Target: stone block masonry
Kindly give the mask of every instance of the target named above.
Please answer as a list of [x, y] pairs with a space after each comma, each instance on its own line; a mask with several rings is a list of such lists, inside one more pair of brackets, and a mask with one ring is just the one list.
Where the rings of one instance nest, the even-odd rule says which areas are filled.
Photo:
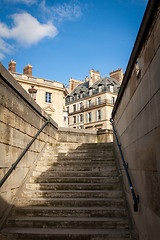
[[[2, 178], [11, 166], [17, 159], [44, 123], [49, 117], [35, 102], [27, 93], [17, 82], [9, 72], [0, 63], [0, 134], [0, 180]], [[16, 168], [2, 186], [0, 190], [0, 206], [1, 204], [0, 213], [0, 220], [4, 214], [6, 210], [12, 202], [16, 195], [27, 174], [39, 155], [47, 144], [55, 144], [57, 140], [57, 130], [58, 126], [51, 118], [50, 124], [46, 126], [42, 133], [38, 137], [23, 158]]]
[[155, 240], [159, 239], [160, 231], [160, 209], [159, 205], [160, 199], [160, 147], [160, 112], [159, 108], [160, 104], [160, 26], [160, 2], [155, 0], [149, 2], [131, 55], [120, 91], [113, 112], [114, 123], [122, 148], [125, 160], [128, 164], [128, 169], [134, 186], [140, 200], [139, 205], [139, 210], [136, 214], [132, 209], [133, 203], [127, 181], [122, 164], [120, 164], [124, 178], [125, 188], [126, 195], [132, 212], [133, 219], [135, 223], [140, 240]]

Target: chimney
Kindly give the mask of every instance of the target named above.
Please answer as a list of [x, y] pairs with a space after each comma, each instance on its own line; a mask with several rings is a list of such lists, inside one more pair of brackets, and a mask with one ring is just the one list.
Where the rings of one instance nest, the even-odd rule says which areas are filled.
[[26, 65], [24, 69], [23, 67], [23, 74], [27, 75], [32, 76], [32, 67], [29, 63], [27, 66]]
[[8, 70], [14, 72], [16, 72], [16, 62], [12, 60], [11, 60], [8, 65]]
[[93, 70], [89, 70], [89, 87], [91, 87], [96, 81], [100, 79], [100, 72], [98, 71], [96, 71], [92, 69]]
[[69, 93], [76, 87], [80, 84], [84, 83], [82, 82], [84, 81], [73, 79], [74, 78], [70, 78], [69, 81]]
[[123, 69], [116, 69], [116, 70], [111, 72], [110, 74], [109, 72], [110, 77], [115, 79], [120, 83], [122, 83], [123, 77]]

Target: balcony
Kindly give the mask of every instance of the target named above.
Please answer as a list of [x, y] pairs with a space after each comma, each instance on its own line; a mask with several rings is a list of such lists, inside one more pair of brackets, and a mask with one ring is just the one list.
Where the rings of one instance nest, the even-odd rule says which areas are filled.
[[[98, 90], [100, 89], [93, 89], [93, 90], [92, 94], [88, 94], [90, 93], [88, 92], [84, 94], [83, 92], [83, 97], [80, 97], [80, 95], [78, 96], [77, 94], [76, 97], [70, 97], [66, 98], [66, 104], [77, 101], [78, 100], [86, 98], [90, 96], [91, 96], [104, 92], [109, 91], [107, 92], [111, 92], [109, 86], [107, 87], [102, 87], [101, 91]], [[114, 90], [116, 89], [113, 89], [113, 93], [117, 93], [119, 92]]]
[[89, 105], [86, 105], [81, 107], [75, 111], [69, 113], [69, 115], [72, 114], [80, 112], [87, 110], [89, 110], [93, 108], [93, 109], [100, 106], [106, 105], [110, 104], [108, 105], [114, 105], [114, 104], [111, 100], [107, 99], [103, 99], [105, 100], [101, 100], [101, 102], [94, 102]]

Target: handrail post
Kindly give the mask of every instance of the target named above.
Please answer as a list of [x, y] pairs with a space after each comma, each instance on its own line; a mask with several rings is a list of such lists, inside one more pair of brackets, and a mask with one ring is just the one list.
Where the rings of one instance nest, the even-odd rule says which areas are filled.
[[110, 121], [112, 125], [113, 130], [116, 140], [120, 153], [123, 163], [123, 167], [124, 166], [127, 177], [129, 184], [132, 195], [132, 197], [134, 201], [134, 211], [136, 212], [138, 211], [138, 207], [139, 197], [138, 195], [137, 198], [132, 184], [131, 179], [129, 175], [128, 168], [128, 164], [126, 164], [120, 145], [115, 129], [113, 124], [113, 120], [114, 119], [110, 118]]
[[12, 165], [10, 169], [8, 171], [0, 181], [0, 187], [2, 186], [4, 182], [5, 182], [12, 172], [16, 167], [22, 158], [31, 146], [38, 136], [49, 122], [50, 122], [50, 119], [48, 119], [38, 131], [37, 133], [31, 141], [24, 150], [18, 158]]

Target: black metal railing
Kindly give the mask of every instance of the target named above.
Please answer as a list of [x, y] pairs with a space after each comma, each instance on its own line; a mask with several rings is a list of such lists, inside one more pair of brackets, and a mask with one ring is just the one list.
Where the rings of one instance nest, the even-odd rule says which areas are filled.
[[136, 196], [133, 185], [131, 179], [129, 175], [128, 168], [128, 164], [126, 164], [120, 145], [116, 132], [115, 127], [114, 129], [113, 119], [110, 119], [110, 121], [112, 125], [113, 130], [116, 140], [120, 153], [123, 163], [123, 167], [124, 166], [128, 181], [132, 195], [134, 202], [134, 211], [137, 212], [138, 210], [139, 196]]
[[12, 165], [8, 171], [1, 180], [0, 183], [0, 187], [1, 187], [10, 175], [11, 174], [13, 170], [15, 170], [16, 167], [22, 158], [28, 150], [39, 135], [45, 127], [50, 121], [50, 119], [48, 119], [39, 130], [32, 140], [31, 141], [24, 150], [15, 162], [13, 165], [12, 163]]

